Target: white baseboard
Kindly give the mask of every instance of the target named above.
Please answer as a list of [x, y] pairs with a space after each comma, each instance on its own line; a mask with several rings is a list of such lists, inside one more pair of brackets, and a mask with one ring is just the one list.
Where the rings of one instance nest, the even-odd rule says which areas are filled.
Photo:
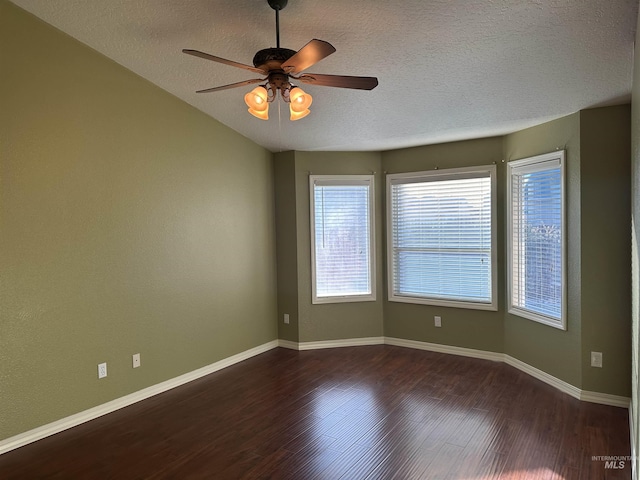
[[504, 354], [461, 347], [410, 340], [402, 339], [391, 337], [385, 337], [385, 344], [409, 348], [431, 351], [439, 353], [443, 353], [501, 362], [504, 361]]
[[278, 346], [284, 348], [295, 350], [299, 350], [299, 344], [296, 342], [280, 339], [278, 341]]
[[322, 349], [362, 346], [369, 345], [381, 345], [385, 343], [384, 337], [362, 337], [360, 338], [356, 338], [335, 340], [308, 342], [296, 342], [280, 339], [278, 346], [289, 349], [300, 351]]
[[279, 346], [279, 341], [275, 340], [232, 356], [209, 365], [116, 399], [70, 416], [0, 441], [0, 455], [20, 447], [63, 431], [151, 397], [205, 376], [275, 348]]
[[355, 338], [336, 340], [309, 342], [304, 342], [298, 343], [298, 350], [310, 350], [331, 348], [352, 347], [356, 346], [379, 345], [385, 344], [384, 337], [365, 337], [363, 338]]
[[582, 390], [574, 386], [547, 373], [506, 354], [505, 356], [505, 363], [512, 366], [537, 379], [542, 381], [571, 396], [582, 401], [629, 409], [630, 402], [630, 398], [611, 394]]
[[600, 404], [624, 408], [628, 410], [630, 403], [630, 398], [627, 397], [584, 390], [582, 390], [579, 399], [583, 401]]
[[504, 362], [513, 367], [541, 381], [550, 385], [563, 392], [568, 394], [577, 399], [581, 399], [582, 391], [578, 388], [545, 372], [515, 358], [505, 354], [504, 357]]

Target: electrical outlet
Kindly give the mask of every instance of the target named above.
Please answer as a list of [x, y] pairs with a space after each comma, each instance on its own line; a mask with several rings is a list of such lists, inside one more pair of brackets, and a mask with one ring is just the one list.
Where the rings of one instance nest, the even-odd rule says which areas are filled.
[[591, 352], [591, 366], [594, 367], [602, 368], [603, 366], [603, 356], [602, 352]]
[[98, 377], [99, 379], [103, 378], [107, 376], [107, 363], [102, 363], [98, 365]]
[[135, 368], [140, 367], [141, 363], [140, 355], [139, 353], [132, 355], [132, 360], [133, 368]]
[[441, 327], [441, 317], [439, 316], [434, 316], [434, 321], [435, 327]]
[[289, 324], [290, 322], [289, 314], [286, 314], [285, 312], [284, 317], [284, 324]]

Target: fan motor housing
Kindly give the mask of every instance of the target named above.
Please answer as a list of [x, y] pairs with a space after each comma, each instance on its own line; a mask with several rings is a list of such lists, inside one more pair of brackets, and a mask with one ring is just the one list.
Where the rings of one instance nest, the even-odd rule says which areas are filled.
[[253, 59], [253, 63], [256, 68], [262, 68], [264, 65], [268, 70], [279, 69], [282, 63], [286, 62], [290, 58], [298, 52], [293, 50], [284, 48], [268, 48], [260, 50], [256, 53]]
[[278, 72], [271, 72], [268, 77], [268, 81], [272, 88], [283, 91], [289, 89], [291, 86], [288, 75]]

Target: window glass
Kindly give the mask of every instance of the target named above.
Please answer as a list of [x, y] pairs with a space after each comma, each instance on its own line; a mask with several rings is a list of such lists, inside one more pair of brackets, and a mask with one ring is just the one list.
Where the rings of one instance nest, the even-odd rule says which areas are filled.
[[510, 287], [509, 304], [509, 311], [516, 314], [560, 328], [565, 328], [564, 315], [564, 200], [563, 175], [564, 151], [517, 161], [509, 163], [509, 283]]
[[373, 208], [372, 176], [311, 176], [312, 200], [312, 233], [313, 299], [314, 303], [324, 303], [343, 301], [374, 300], [376, 295], [374, 291]]
[[390, 290], [390, 300], [407, 302], [495, 309], [495, 256], [494, 213], [495, 167], [491, 166], [405, 174], [388, 175]]

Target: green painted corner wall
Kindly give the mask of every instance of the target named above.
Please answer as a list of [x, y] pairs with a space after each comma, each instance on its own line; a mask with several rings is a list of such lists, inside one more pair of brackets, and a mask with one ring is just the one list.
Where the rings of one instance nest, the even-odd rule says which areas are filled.
[[[631, 199], [630, 176], [631, 147], [630, 104], [621, 106], [584, 110], [580, 112], [581, 136], [581, 183], [581, 302], [582, 389], [590, 391], [601, 391], [631, 397], [631, 341], [620, 342], [631, 337], [631, 244], [630, 239]], [[603, 368], [595, 368], [590, 366], [590, 351], [603, 352]]]
[[[580, 196], [580, 113], [572, 115], [505, 136], [504, 141], [504, 158], [508, 161], [516, 160], [563, 149], [566, 151], [565, 184], [566, 189], [567, 265], [567, 330], [564, 331], [504, 312], [505, 353], [568, 383], [580, 388], [582, 384], [581, 357], [581, 223]], [[506, 204], [502, 209], [506, 213]]]
[[[279, 339], [295, 342], [299, 342], [299, 322], [298, 307], [299, 303], [298, 272], [298, 252], [296, 206], [296, 180], [295, 151], [281, 152], [274, 155], [275, 208], [276, 212], [277, 264], [278, 326]], [[284, 314], [289, 314], [289, 324], [284, 323]]]
[[[385, 320], [384, 327], [386, 336], [495, 352], [503, 352], [503, 316], [502, 312], [504, 284], [503, 252], [504, 246], [503, 238], [499, 233], [498, 240], [498, 289], [499, 311], [486, 311], [392, 302], [387, 301], [388, 296], [385, 290], [384, 315]], [[498, 202], [504, 195], [504, 166], [502, 162], [502, 137], [489, 138], [382, 152], [382, 169], [388, 174], [406, 172], [496, 164], [497, 168], [497, 190]], [[504, 214], [498, 210], [497, 232], [503, 232]], [[433, 318], [437, 315], [442, 317], [442, 327], [436, 329]]]
[[[296, 210], [298, 280], [299, 300], [299, 342], [306, 342], [371, 337], [379, 337], [383, 335], [382, 282], [383, 249], [382, 244], [382, 199], [383, 191], [381, 185], [382, 176], [380, 158], [380, 153], [370, 152], [295, 152]], [[347, 303], [313, 305], [311, 301], [310, 201], [309, 174], [338, 174], [353, 175], [370, 174], [375, 171], [375, 214], [377, 281], [377, 300], [369, 302]]]
[[[504, 142], [505, 159], [514, 160], [562, 149], [566, 150], [567, 228], [567, 330], [563, 331], [505, 313], [505, 353], [584, 390], [630, 396], [630, 345], [625, 340], [630, 334], [630, 282], [629, 263], [631, 255], [629, 245], [630, 193], [629, 175], [630, 157], [630, 114], [629, 105], [587, 110], [506, 136]], [[601, 351], [605, 360], [602, 369], [590, 366], [590, 351]]]
[[[0, 439], [4, 439], [207, 365], [277, 338], [275, 234], [272, 157], [271, 153], [6, 1], [0, 0], [0, 189]], [[108, 378], [97, 380], [97, 363], [108, 362]], [[142, 368], [131, 369], [131, 354], [141, 353]]]

